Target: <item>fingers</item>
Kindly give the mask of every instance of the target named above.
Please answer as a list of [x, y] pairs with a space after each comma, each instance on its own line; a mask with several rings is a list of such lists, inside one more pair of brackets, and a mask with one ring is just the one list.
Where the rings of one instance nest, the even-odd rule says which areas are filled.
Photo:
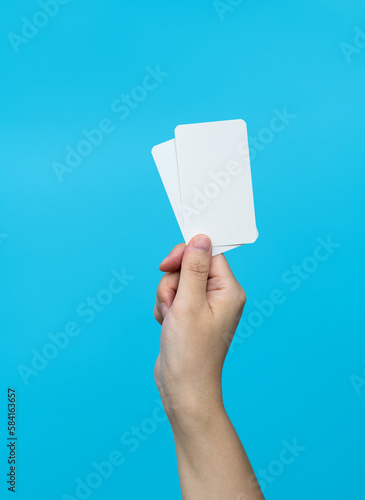
[[163, 317], [158, 304], [157, 299], [154, 308], [154, 316], [155, 318], [158, 323], [162, 324], [163, 320]]
[[159, 323], [162, 325], [164, 319], [167, 313], [169, 308], [163, 303], [159, 304], [159, 303], [156, 299], [156, 302], [154, 308], [154, 316], [158, 323]]
[[186, 247], [185, 243], [181, 243], [174, 247], [174, 249], [170, 253], [161, 263], [159, 269], [164, 272], [174, 272], [179, 270], [181, 266], [182, 258]]
[[166, 273], [161, 279], [159, 284], [157, 288], [157, 300], [159, 304], [164, 303], [169, 308], [172, 304], [174, 300], [178, 286], [180, 273], [175, 271], [174, 273]]
[[212, 286], [213, 291], [218, 284], [218, 288], [222, 288], [228, 291], [233, 303], [238, 304], [243, 307], [246, 301], [246, 295], [244, 290], [235, 277], [224, 255], [220, 254], [212, 258], [212, 261], [209, 274], [209, 282]]
[[162, 278], [157, 289], [157, 297], [154, 309], [154, 317], [161, 325], [165, 316], [169, 306], [170, 308], [175, 297], [179, 281], [181, 263], [184, 251], [186, 246], [184, 242], [175, 246], [168, 256], [162, 261], [159, 267], [160, 270], [166, 273]]
[[198, 235], [191, 240], [184, 251], [181, 266], [181, 271], [179, 285], [176, 299], [185, 305], [195, 307], [200, 305], [206, 301], [206, 293], [208, 276], [212, 257], [212, 247], [210, 239], [204, 235]]
[[172, 273], [166, 273], [161, 279], [159, 284], [157, 288], [157, 296], [154, 311], [154, 315], [156, 320], [161, 324], [168, 310], [171, 306], [175, 298], [175, 297], [179, 282], [180, 272], [176, 272]]

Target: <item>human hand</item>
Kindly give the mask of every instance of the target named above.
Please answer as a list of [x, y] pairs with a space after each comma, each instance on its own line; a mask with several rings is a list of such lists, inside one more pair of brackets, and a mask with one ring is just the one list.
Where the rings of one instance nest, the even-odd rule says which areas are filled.
[[206, 236], [198, 235], [186, 246], [182, 244], [176, 246], [159, 267], [165, 273], [158, 286], [154, 317], [162, 324], [161, 332], [160, 353], [155, 364], [155, 380], [174, 435], [182, 497], [185, 500], [240, 499], [263, 500], [262, 494], [244, 449], [223, 405], [221, 379], [223, 364], [231, 341], [242, 313], [246, 298], [245, 293], [233, 275], [224, 256], [219, 254], [212, 259], [211, 241]]
[[211, 258], [212, 248], [210, 239], [203, 235], [198, 235], [191, 240], [187, 246], [183, 244], [177, 245], [160, 265], [160, 270], [165, 272], [157, 288], [157, 298], [154, 311], [156, 320], [162, 325], [161, 332], [160, 353], [155, 364], [155, 379], [166, 412], [170, 421], [187, 415], [194, 418], [201, 411], [205, 412], [219, 408], [223, 408], [221, 382], [223, 364], [231, 341], [241, 316], [246, 299], [245, 293], [233, 274], [223, 254]]

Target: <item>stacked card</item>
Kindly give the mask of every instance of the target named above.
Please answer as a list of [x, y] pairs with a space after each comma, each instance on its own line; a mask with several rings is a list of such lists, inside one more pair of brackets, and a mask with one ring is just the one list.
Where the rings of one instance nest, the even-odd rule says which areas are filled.
[[177, 126], [175, 130], [175, 138], [153, 147], [152, 154], [186, 244], [197, 234], [206, 234], [212, 239], [213, 255], [219, 254], [241, 245], [254, 242], [259, 237], [256, 226], [246, 123], [242, 120], [231, 120]]

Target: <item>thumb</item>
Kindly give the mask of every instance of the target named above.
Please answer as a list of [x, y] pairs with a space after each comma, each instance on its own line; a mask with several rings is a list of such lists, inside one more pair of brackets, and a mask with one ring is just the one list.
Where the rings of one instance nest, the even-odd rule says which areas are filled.
[[176, 300], [183, 301], [188, 306], [192, 306], [198, 304], [202, 304], [206, 299], [206, 290], [212, 255], [212, 246], [211, 241], [207, 235], [197, 235], [190, 241], [185, 250], [182, 261], [179, 285], [177, 291]]

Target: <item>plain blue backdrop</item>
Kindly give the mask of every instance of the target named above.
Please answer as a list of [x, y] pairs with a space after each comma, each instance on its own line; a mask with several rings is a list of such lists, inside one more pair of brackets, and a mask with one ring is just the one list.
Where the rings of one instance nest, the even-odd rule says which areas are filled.
[[[172, 434], [160, 408], [152, 371], [159, 348], [159, 326], [153, 319], [154, 292], [161, 276], [157, 265], [182, 238], [150, 153], [152, 146], [171, 138], [177, 124], [241, 118], [247, 122], [252, 148], [252, 170], [259, 240], [226, 254], [232, 268], [249, 297], [235, 344], [227, 357], [224, 373], [225, 405], [270, 500], [337, 500], [365, 498], [364, 475], [365, 346], [363, 312], [364, 193], [365, 37], [365, 6], [362, 0], [202, 2], [127, 1], [88, 2], [79, 0], [64, 1], [48, 18], [36, 0], [1, 6], [1, 170], [0, 174], [1, 358], [0, 428], [1, 440], [1, 498], [11, 498], [6, 486], [7, 387], [17, 390], [17, 498], [23, 500], [180, 498], [180, 494]], [[54, 162], [65, 164], [66, 147], [76, 148], [84, 138], [82, 131], [94, 129], [106, 118], [111, 131], [73, 168], [57, 177]], [[67, 323], [76, 322], [80, 331], [63, 349], [47, 348], [51, 334], [62, 333]], [[257, 307], [279, 288], [286, 300], [264, 317]], [[104, 479], [95, 474], [95, 465], [107, 460], [116, 449], [123, 456], [124, 464], [104, 469]], [[319, 237], [337, 244], [326, 260], [313, 262]], [[270, 133], [270, 124], [276, 110], [292, 115], [281, 132]], [[296, 441], [301, 450], [289, 465], [279, 462], [284, 445]], [[165, 75], [144, 94], [140, 87], [148, 72], [157, 68]], [[123, 290], [106, 293], [114, 271], [125, 275]], [[86, 301], [96, 296], [107, 304], [86, 315]], [[118, 113], [122, 94], [134, 95], [139, 100]], [[45, 349], [50, 359], [33, 366], [35, 353]], [[303, 263], [310, 271], [294, 282], [289, 280]], [[75, 492], [79, 479], [93, 485], [91, 490]], [[40, 25], [33, 31], [27, 21]], [[257, 326], [246, 328], [248, 319]]]

